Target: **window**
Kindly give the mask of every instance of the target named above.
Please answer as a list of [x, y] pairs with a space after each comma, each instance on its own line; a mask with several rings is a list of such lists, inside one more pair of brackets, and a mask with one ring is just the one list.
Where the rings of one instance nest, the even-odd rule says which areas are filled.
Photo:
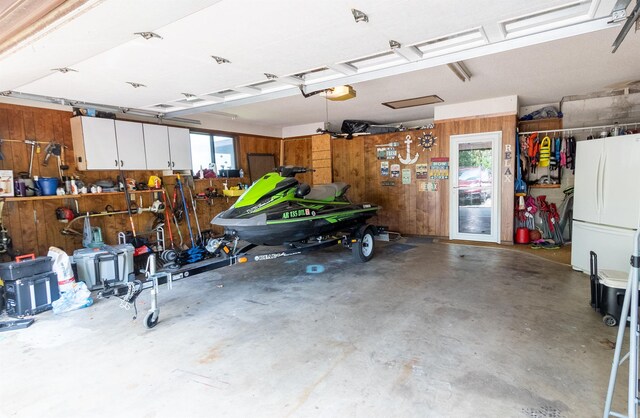
[[235, 142], [233, 137], [207, 133], [197, 132], [190, 132], [193, 172], [196, 173], [202, 168], [213, 168], [217, 173], [222, 169], [236, 169], [235, 146]]

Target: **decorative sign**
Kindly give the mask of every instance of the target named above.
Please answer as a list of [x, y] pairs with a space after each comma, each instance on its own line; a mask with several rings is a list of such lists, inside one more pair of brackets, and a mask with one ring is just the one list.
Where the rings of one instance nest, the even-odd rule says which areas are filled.
[[429, 178], [428, 169], [428, 164], [416, 164], [416, 178], [419, 179], [427, 179]]
[[411, 182], [411, 169], [402, 169], [402, 184], [410, 184]]
[[398, 164], [392, 164], [390, 170], [391, 168], [391, 177], [394, 178], [398, 178], [400, 175], [400, 165]]
[[422, 181], [418, 183], [419, 189], [419, 191], [424, 192], [433, 192], [438, 191], [438, 183], [436, 182], [432, 182]]
[[382, 161], [380, 164], [380, 172], [381, 176], [389, 176], [389, 162], [387, 161]]
[[512, 160], [512, 144], [505, 144], [504, 163], [505, 170], [504, 171], [504, 183], [513, 183]]
[[393, 181], [383, 181], [381, 182], [382, 186], [395, 186], [395, 182]]
[[400, 144], [397, 142], [393, 142], [386, 144], [376, 145], [377, 153], [377, 158], [380, 160], [394, 160], [397, 156], [397, 152], [396, 148]]
[[419, 155], [417, 152], [413, 158], [411, 158], [410, 144], [413, 142], [411, 138], [411, 135], [407, 135], [405, 141], [404, 141], [406, 145], [406, 159], [401, 156], [399, 156], [399, 158], [400, 162], [407, 165], [414, 164], [418, 159]]
[[433, 136], [432, 132], [427, 133], [423, 131], [422, 136], [418, 136], [418, 142], [423, 148], [425, 150], [431, 151], [432, 147], [436, 145], [435, 141], [437, 140], [437, 137]]
[[434, 180], [440, 180], [445, 179], [445, 180], [449, 178], [449, 157], [435, 157], [431, 159], [431, 163], [430, 174], [429, 179]]

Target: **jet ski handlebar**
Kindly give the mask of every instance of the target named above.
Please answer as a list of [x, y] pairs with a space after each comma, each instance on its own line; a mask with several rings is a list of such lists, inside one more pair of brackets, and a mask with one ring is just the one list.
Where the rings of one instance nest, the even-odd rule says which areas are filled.
[[293, 166], [279, 166], [274, 170], [280, 173], [283, 177], [293, 177], [297, 174], [316, 171], [315, 170], [315, 169], [309, 167]]

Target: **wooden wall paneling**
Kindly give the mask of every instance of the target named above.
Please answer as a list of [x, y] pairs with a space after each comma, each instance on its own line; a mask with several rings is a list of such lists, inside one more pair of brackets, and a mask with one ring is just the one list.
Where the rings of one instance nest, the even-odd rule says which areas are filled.
[[276, 161], [280, 161], [280, 146], [281, 140], [278, 138], [266, 137], [247, 135], [239, 135], [237, 142], [238, 147], [236, 156], [239, 170], [241, 167], [245, 172], [249, 173], [247, 154], [252, 153], [263, 153], [275, 155]]
[[[9, 109], [9, 133], [10, 139], [21, 140], [25, 140], [25, 135], [23, 113], [20, 109]], [[29, 155], [26, 151], [26, 147], [21, 144], [11, 143], [11, 147], [12, 163], [11, 167], [15, 174], [22, 171], [28, 171]]]
[[[37, 229], [34, 204], [34, 201], [29, 201], [21, 204], [20, 211], [20, 226], [18, 230], [22, 236], [23, 242], [23, 251], [26, 253], [33, 253], [37, 252], [38, 244], [38, 239], [36, 231]], [[14, 226], [14, 234], [16, 233]]]
[[[300, 138], [283, 140], [284, 144], [284, 165], [290, 165], [306, 167], [313, 167], [312, 154], [312, 142], [311, 137], [302, 137]], [[312, 171], [307, 173], [297, 175], [296, 177], [300, 182], [312, 185], [314, 184], [314, 179]]]
[[[0, 107], [0, 139], [10, 139], [9, 125], [8, 114], [8, 109]], [[12, 160], [8, 160], [8, 158], [11, 158], [11, 152], [9, 146], [10, 143], [4, 142], [6, 143], [0, 143], [0, 150], [3, 154], [4, 159], [0, 161], [0, 169], [12, 168]]]
[[19, 226], [21, 222], [20, 217], [19, 202], [5, 202], [3, 210], [3, 224], [7, 229], [12, 240], [12, 244], [14, 251], [20, 251], [21, 253], [24, 246], [24, 241]]
[[356, 137], [351, 140], [337, 139], [333, 139], [332, 148], [333, 170], [333, 181], [347, 183], [351, 185], [347, 195], [352, 201], [357, 202], [365, 199], [365, 178], [363, 174], [365, 165], [364, 154], [364, 140], [361, 135], [360, 137]]

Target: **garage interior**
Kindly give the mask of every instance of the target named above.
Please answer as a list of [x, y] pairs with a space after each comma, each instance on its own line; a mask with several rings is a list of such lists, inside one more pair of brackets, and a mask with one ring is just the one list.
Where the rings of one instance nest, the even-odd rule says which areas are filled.
[[[63, 0], [0, 2], [0, 347], [4, 375], [14, 383], [0, 390], [0, 417], [52, 416], [195, 417], [226, 416], [564, 417], [637, 416], [637, 305], [639, 200], [633, 184], [640, 161], [640, 37], [637, 33], [640, 2], [629, 0], [446, 2], [407, 0], [401, 2], [328, 0], [323, 2], [198, 0], [169, 1]], [[618, 370], [615, 389], [609, 381], [613, 365], [630, 351]]]

